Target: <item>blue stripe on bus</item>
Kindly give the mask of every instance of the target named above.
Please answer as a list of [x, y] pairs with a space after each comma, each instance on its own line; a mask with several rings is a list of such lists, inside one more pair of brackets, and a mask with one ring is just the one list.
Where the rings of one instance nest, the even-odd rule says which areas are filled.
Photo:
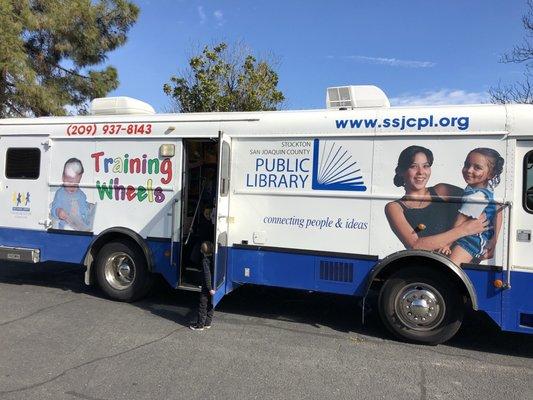
[[[79, 264], [83, 263], [85, 255], [94, 237], [92, 234], [80, 234], [76, 232], [62, 231], [42, 231], [14, 228], [0, 228], [0, 246], [17, 247], [36, 249], [40, 249], [40, 262], [51, 261], [73, 263]], [[147, 239], [147, 244], [150, 249], [154, 263], [154, 272], [161, 273], [171, 286], [176, 287], [178, 278], [178, 268], [170, 265], [169, 258], [164, 253], [170, 249], [170, 239], [164, 241]], [[179, 243], [175, 243], [175, 256], [179, 261]]]
[[471, 281], [475, 289], [478, 303], [478, 310], [486, 312], [500, 327], [502, 323], [502, 310], [501, 306], [503, 289], [498, 289], [494, 287], [493, 282], [497, 279], [503, 279], [503, 275], [502, 271], [486, 269], [467, 269], [464, 269], [464, 271]]
[[506, 276], [506, 271], [486, 270], [475, 270], [467, 269], [465, 270], [475, 288], [478, 300], [478, 309], [487, 313], [502, 330], [516, 332], [529, 333], [533, 333], [533, 296], [531, 296], [531, 291], [533, 287], [533, 272], [511, 271], [511, 289], [498, 289], [494, 287], [493, 283], [495, 279], [500, 279], [505, 282]]
[[[237, 248], [230, 248], [226, 288], [229, 292], [232, 285], [253, 284], [333, 293], [359, 296], [363, 296], [367, 277], [377, 261], [317, 255], [292, 253], [288, 248], [285, 252]], [[464, 269], [476, 291], [479, 311], [485, 312], [503, 329], [509, 331], [533, 333], [533, 297], [529, 294], [533, 286], [533, 273], [512, 271], [511, 276], [512, 289], [507, 290], [494, 288], [493, 281], [497, 279], [505, 280], [504, 272], [494, 269]]]
[[75, 263], [82, 263], [86, 252], [93, 238], [91, 234], [85, 235], [81, 235], [73, 233], [62, 233], [13, 228], [0, 228], [0, 245], [11, 247], [19, 247], [36, 249], [40, 249], [40, 261], [53, 261]]
[[533, 272], [512, 271], [511, 276], [511, 289], [504, 291], [502, 297], [502, 310], [503, 317], [501, 326], [503, 330], [510, 331], [528, 333], [533, 333]]
[[231, 257], [229, 257], [227, 281], [242, 284], [246, 283], [323, 292], [360, 296], [364, 294], [366, 280], [370, 271], [375, 265], [377, 261], [315, 255], [317, 254], [293, 254], [289, 249], [285, 252], [256, 250], [251, 250], [240, 248], [230, 248]]
[[163, 240], [150, 240], [150, 237], [146, 241], [152, 255], [153, 267], [153, 272], [161, 274], [170, 286], [177, 289], [179, 276], [179, 268], [178, 263], [180, 259], [179, 255], [180, 247], [180, 243], [174, 243], [173, 256], [174, 260], [178, 260], [175, 265], [171, 265], [170, 254], [170, 238]]

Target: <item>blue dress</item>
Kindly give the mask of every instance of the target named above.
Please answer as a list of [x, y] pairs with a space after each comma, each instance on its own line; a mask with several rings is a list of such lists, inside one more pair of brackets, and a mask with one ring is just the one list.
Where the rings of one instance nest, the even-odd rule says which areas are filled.
[[[489, 188], [473, 188], [467, 185], [462, 198], [462, 205], [458, 212], [469, 217], [477, 219], [484, 212], [489, 223], [489, 229], [479, 234], [467, 236], [458, 239], [456, 243], [469, 253], [474, 258], [478, 258], [483, 255], [486, 245], [494, 237], [494, 220], [496, 215], [497, 207], [494, 201], [494, 192]], [[474, 200], [478, 201], [475, 203], [471, 202]]]

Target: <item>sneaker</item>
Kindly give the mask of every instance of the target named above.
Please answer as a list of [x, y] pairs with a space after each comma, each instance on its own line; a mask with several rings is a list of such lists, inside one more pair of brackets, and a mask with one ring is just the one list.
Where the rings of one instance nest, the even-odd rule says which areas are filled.
[[205, 327], [197, 324], [193, 324], [195, 325], [191, 325], [188, 327], [192, 330], [199, 331], [203, 331]]

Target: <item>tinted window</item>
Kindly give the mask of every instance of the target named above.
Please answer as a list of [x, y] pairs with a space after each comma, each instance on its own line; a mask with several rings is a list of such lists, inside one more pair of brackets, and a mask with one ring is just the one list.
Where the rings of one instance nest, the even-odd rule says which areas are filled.
[[222, 142], [222, 148], [220, 172], [220, 196], [227, 196], [229, 191], [230, 177], [230, 153], [231, 153], [229, 144], [226, 142]]
[[36, 148], [8, 148], [6, 155], [5, 177], [11, 179], [38, 179], [40, 172], [40, 149]]

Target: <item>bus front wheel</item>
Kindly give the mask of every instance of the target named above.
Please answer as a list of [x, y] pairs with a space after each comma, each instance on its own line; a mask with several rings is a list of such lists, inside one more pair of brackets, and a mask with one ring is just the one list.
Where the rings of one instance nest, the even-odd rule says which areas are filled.
[[119, 301], [132, 302], [145, 296], [150, 289], [152, 280], [150, 272], [148, 271], [146, 259], [140, 248], [132, 242], [125, 240], [118, 240], [106, 244], [99, 250], [96, 260], [96, 273], [99, 286], [108, 297]]
[[418, 267], [408, 267], [400, 270], [388, 278], [382, 286], [378, 300], [380, 316], [386, 327], [395, 335], [401, 339], [411, 342], [434, 345], [442, 343], [449, 339], [457, 332], [461, 325], [464, 313], [464, 302], [460, 292], [452, 280], [445, 273], [428, 268]]

